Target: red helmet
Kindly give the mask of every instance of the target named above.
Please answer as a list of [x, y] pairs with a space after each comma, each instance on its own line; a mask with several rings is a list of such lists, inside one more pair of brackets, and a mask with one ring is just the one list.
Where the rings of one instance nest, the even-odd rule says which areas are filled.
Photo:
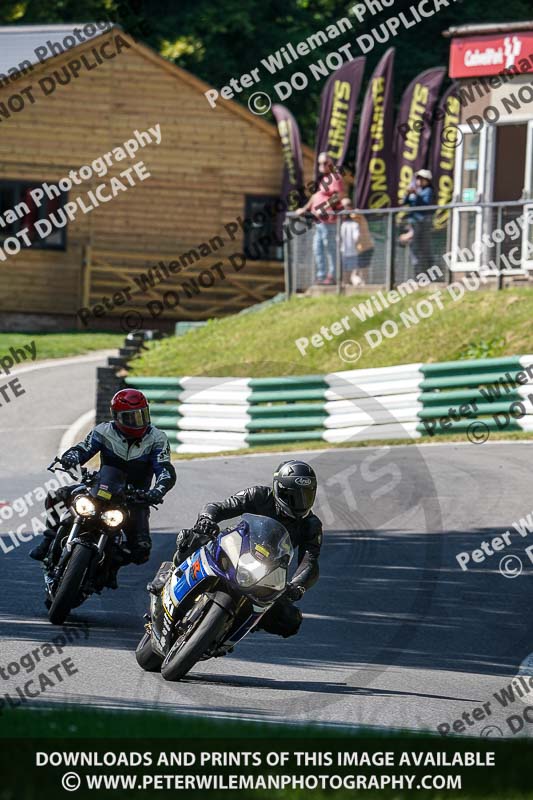
[[111, 404], [111, 411], [112, 417], [118, 429], [128, 438], [141, 438], [145, 433], [150, 423], [150, 414], [147, 399], [143, 393], [135, 389], [124, 389], [116, 393], [112, 399]]

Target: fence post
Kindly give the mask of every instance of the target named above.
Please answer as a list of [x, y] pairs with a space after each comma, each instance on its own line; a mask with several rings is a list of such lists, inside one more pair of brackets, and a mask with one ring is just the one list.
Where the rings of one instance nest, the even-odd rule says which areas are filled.
[[[80, 306], [85, 307], [89, 305], [90, 295], [91, 272], [92, 249], [91, 244], [85, 244], [82, 249], [81, 272], [81, 278], [80, 287], [81, 301]], [[80, 317], [77, 314], [77, 328], [80, 329], [83, 327]]]
[[111, 400], [114, 394], [120, 390], [127, 387], [123, 378], [117, 375], [117, 368], [112, 366], [97, 367], [96, 411], [96, 424], [109, 420], [109, 408]]
[[391, 291], [394, 287], [395, 272], [394, 268], [395, 250], [395, 227], [394, 212], [389, 212], [387, 220], [387, 235], [386, 258], [386, 273], [385, 280], [387, 289]]
[[[502, 242], [500, 241], [496, 243], [497, 247], [498, 280], [497, 287], [498, 291], [503, 289], [503, 276], [501, 266], [501, 258]], [[499, 205], [497, 209], [497, 229], [502, 231], [503, 213], [503, 206]]]
[[283, 223], [283, 230], [284, 234], [283, 239], [285, 243], [284, 250], [284, 267], [285, 289], [286, 300], [290, 299], [292, 292], [293, 294], [292, 271], [290, 261], [290, 244], [291, 240], [288, 235], [289, 230], [286, 218]]
[[339, 296], [342, 292], [342, 267], [341, 263], [340, 240], [340, 228], [342, 219], [340, 215], [336, 215], [336, 263], [335, 267], [336, 285], [336, 292]]
[[445, 259], [446, 275], [446, 282], [449, 286], [452, 282], [452, 271], [449, 262], [453, 255], [452, 249], [453, 249], [452, 229], [453, 223], [453, 214], [450, 208], [447, 213], [448, 215], [446, 239], [446, 253], [449, 257], [447, 261]]

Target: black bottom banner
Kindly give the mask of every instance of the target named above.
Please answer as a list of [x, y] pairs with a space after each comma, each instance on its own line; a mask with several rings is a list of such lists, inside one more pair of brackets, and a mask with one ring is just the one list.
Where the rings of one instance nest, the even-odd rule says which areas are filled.
[[370, 798], [512, 798], [533, 797], [533, 778], [531, 770], [533, 742], [526, 740], [446, 738], [398, 734], [347, 738], [327, 732], [327, 738], [305, 735], [299, 738], [297, 730], [280, 729], [280, 737], [214, 738], [55, 738], [2, 739], [0, 762], [2, 800], [27, 800], [73, 796], [81, 799], [108, 796], [125, 798], [152, 797], [179, 792], [181, 797], [232, 798], [336, 798], [344, 799], [357, 795]]

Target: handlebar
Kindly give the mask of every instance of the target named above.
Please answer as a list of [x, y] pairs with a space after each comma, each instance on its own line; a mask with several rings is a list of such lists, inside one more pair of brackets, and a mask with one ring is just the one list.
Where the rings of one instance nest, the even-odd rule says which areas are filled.
[[[57, 464], [61, 464], [61, 459], [57, 457], [47, 466], [47, 471], [53, 472], [58, 471], [66, 472], [73, 480], [77, 480], [80, 478], [80, 474], [72, 473], [71, 469], [67, 469]], [[84, 467], [81, 467], [81, 478], [82, 482], [89, 482], [96, 476], [97, 472], [95, 471], [91, 471]]]
[[128, 502], [137, 505], [143, 505], [158, 510], [158, 505], [149, 503], [146, 498], [147, 491], [142, 489], [136, 489], [128, 487], [126, 490], [126, 497]]
[[[149, 504], [146, 499], [146, 490], [141, 489], [137, 489], [131, 486], [127, 486], [124, 493], [128, 503], [136, 505], [143, 505], [158, 510], [158, 506], [154, 504]], [[51, 472], [60, 471], [64, 472], [70, 476], [73, 480], [80, 480], [80, 474], [72, 474], [71, 470], [57, 465], [61, 464], [61, 459], [57, 457], [48, 465], [47, 470]], [[98, 474], [98, 471], [91, 471], [84, 467], [81, 467], [81, 480], [83, 483], [90, 484]]]
[[130, 502], [138, 504], [146, 504], [145, 492], [143, 490], [135, 489], [126, 489], [125, 493], [126, 499]]

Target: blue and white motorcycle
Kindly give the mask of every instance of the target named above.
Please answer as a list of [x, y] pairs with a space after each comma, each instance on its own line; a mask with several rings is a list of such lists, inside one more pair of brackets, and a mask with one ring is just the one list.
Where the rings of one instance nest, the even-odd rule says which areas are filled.
[[162, 565], [158, 575], [168, 574], [162, 590], [152, 596], [146, 631], [136, 650], [137, 663], [146, 671], [160, 671], [165, 680], [176, 681], [184, 677], [198, 661], [225, 655], [256, 626], [261, 618], [286, 589], [288, 581], [288, 569], [293, 556], [291, 540], [285, 526], [270, 518], [245, 513], [235, 527], [220, 532], [217, 538], [200, 548], [175, 569], [168, 562]]

